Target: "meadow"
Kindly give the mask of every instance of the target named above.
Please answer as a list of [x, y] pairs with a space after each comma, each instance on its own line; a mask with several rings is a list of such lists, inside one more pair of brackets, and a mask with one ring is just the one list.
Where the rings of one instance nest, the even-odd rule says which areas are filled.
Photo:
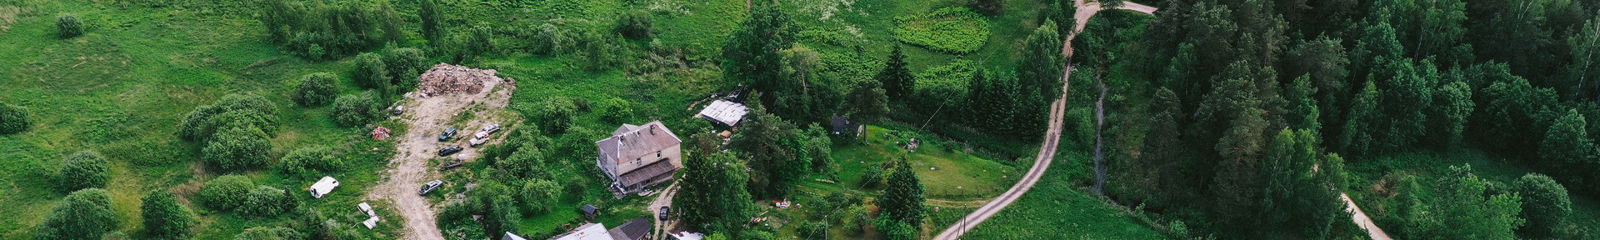
[[[207, 180], [219, 176], [197, 160], [201, 145], [176, 138], [177, 125], [189, 111], [232, 93], [250, 93], [268, 98], [282, 114], [271, 155], [275, 158], [302, 147], [335, 146], [351, 164], [334, 175], [346, 183], [327, 198], [296, 197], [338, 219], [353, 220], [359, 215], [352, 209], [381, 178], [394, 142], [369, 140], [366, 127], [338, 127], [329, 117], [332, 107], [300, 108], [289, 97], [298, 78], [309, 73], [328, 72], [341, 76], [337, 84], [342, 94], [359, 93], [351, 72], [354, 59], [308, 60], [293, 55], [267, 40], [252, 1], [222, 2], [177, 0], [137, 2], [0, 0], [0, 57], [0, 102], [27, 108], [34, 123], [31, 131], [0, 138], [0, 206], [0, 216], [0, 238], [29, 240], [38, 221], [66, 194], [53, 188], [61, 158], [79, 150], [96, 150], [112, 160], [112, 179], [107, 187], [123, 233], [140, 233], [139, 198], [153, 190], [170, 189], [185, 202]], [[618, 98], [630, 102], [635, 114], [620, 122], [637, 123], [660, 119], [683, 135], [709, 131], [711, 126], [691, 117], [703, 96], [732, 88], [717, 69], [722, 44], [747, 12], [744, 0], [689, 1], [669, 0], [623, 1], [552, 0], [534, 3], [523, 1], [443, 1], [446, 29], [457, 34], [473, 27], [489, 27], [499, 51], [464, 63], [473, 67], [498, 69], [501, 75], [519, 80], [511, 109], [531, 109], [551, 97], [565, 97], [592, 104]], [[899, 19], [915, 16], [936, 16], [941, 9], [960, 7], [960, 1], [918, 1], [805, 0], [780, 3], [798, 24], [799, 42], [820, 52], [827, 68], [854, 82], [871, 78], [893, 45], [904, 45], [914, 72], [958, 62], [990, 68], [1014, 69], [1017, 45], [1036, 25], [1038, 1], [1011, 0], [1004, 14], [983, 19], [987, 24], [905, 28]], [[865, 145], [836, 145], [833, 155], [840, 165], [837, 182], [807, 182], [804, 189], [848, 192], [869, 197], [877, 194], [856, 188], [862, 166], [902, 156], [913, 161], [930, 197], [942, 208], [924, 231], [937, 231], [976, 205], [970, 203], [1004, 192], [1026, 167], [1036, 143], [1031, 139], [1008, 139], [950, 127], [955, 124], [929, 120], [934, 113], [905, 111], [879, 127], [872, 127]], [[655, 19], [654, 40], [628, 40], [620, 43], [630, 61], [598, 71], [585, 70], [586, 60], [577, 56], [526, 54], [528, 30], [546, 22], [579, 29], [610, 29], [616, 16], [640, 8]], [[560, 201], [553, 213], [523, 219], [520, 231], [545, 233], [574, 222], [580, 205], [604, 201], [613, 208], [600, 221], [612, 226], [638, 215], [648, 199], [636, 196], [612, 201], [607, 193], [592, 190]], [[1060, 195], [1026, 197], [1019, 211], [1028, 216], [1059, 213], [1034, 213], [1043, 206], [1063, 202], [1095, 211], [1068, 213], [1080, 217], [1058, 219], [1089, 226], [1108, 218], [1127, 221], [1064, 183], [1068, 177], [1052, 172], [1036, 191]], [[226, 239], [249, 227], [291, 222], [293, 217], [253, 218], [207, 209], [190, 203], [201, 218], [195, 239]], [[258, 183], [297, 192], [321, 175], [295, 175], [266, 169], [244, 173]], [[427, 43], [417, 32], [417, 1], [387, 0], [399, 13], [407, 32], [395, 46], [422, 47]], [[84, 36], [64, 40], [55, 38], [55, 16], [64, 13], [76, 14], [89, 26]], [[600, 133], [616, 127], [595, 110], [575, 117], [573, 126]], [[400, 218], [379, 210], [384, 219], [374, 231], [361, 230], [370, 238], [393, 238]], [[953, 41], [930, 30], [985, 32], [952, 48], [918, 46]], [[916, 153], [898, 152], [895, 143], [905, 136], [925, 136], [929, 143]], [[659, 64], [663, 60], [682, 67], [637, 70], [631, 66]], [[592, 157], [576, 156], [563, 160], [580, 167], [592, 165]], [[397, 130], [394, 135], [404, 135], [398, 120], [373, 123]], [[556, 137], [559, 142], [594, 142], [586, 136]], [[1113, 227], [1136, 237], [1138, 227]], [[918, 41], [898, 38], [896, 34], [917, 36]], [[433, 62], [451, 61], [443, 56], [431, 56]], [[604, 186], [591, 180], [585, 186]]]

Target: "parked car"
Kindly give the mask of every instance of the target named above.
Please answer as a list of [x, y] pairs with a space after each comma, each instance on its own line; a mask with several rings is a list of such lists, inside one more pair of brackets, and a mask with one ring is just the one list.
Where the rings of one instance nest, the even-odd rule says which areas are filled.
[[435, 190], [439, 187], [444, 183], [442, 180], [434, 180], [424, 184], [420, 190], [419, 195], [425, 195]]
[[500, 130], [500, 126], [497, 124], [491, 123], [486, 125], [479, 131], [484, 134], [489, 134], [497, 131]]
[[476, 147], [483, 144], [487, 142], [489, 140], [486, 138], [474, 138], [470, 140], [469, 141], [469, 145], [473, 147]]
[[456, 134], [457, 134], [458, 130], [459, 129], [453, 128], [448, 128], [447, 130], [440, 134], [438, 140], [441, 141], [446, 141], [448, 140]]
[[442, 165], [441, 170], [449, 170], [458, 167], [462, 166], [464, 163], [464, 161], [459, 159], [455, 159]]
[[463, 148], [459, 146], [451, 146], [443, 149], [439, 150], [439, 156], [447, 156], [452, 154], [457, 153], [463, 150]]
[[659, 220], [668, 220], [670, 215], [669, 214], [669, 206], [661, 206], [659, 213], [658, 211], [658, 216]]

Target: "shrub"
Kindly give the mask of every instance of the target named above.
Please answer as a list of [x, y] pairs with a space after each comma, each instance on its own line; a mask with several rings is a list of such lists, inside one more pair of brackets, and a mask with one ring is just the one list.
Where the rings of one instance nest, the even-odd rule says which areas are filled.
[[244, 203], [246, 194], [255, 188], [255, 183], [246, 177], [238, 175], [225, 175], [206, 182], [201, 188], [197, 194], [198, 200], [206, 207], [218, 210], [228, 210], [233, 209]]
[[337, 172], [341, 170], [343, 166], [343, 162], [337, 157], [335, 157], [331, 149], [324, 147], [308, 147], [295, 150], [287, 154], [279, 160], [279, 167], [282, 172], [288, 174], [303, 174], [309, 171], [328, 172]]
[[4, 104], [0, 104], [0, 134], [13, 134], [25, 131], [32, 125], [26, 113], [22, 109], [15, 106]]
[[292, 198], [288, 196], [286, 191], [274, 187], [266, 186], [259, 186], [248, 192], [244, 197], [243, 201], [237, 208], [240, 214], [250, 217], [274, 217], [286, 212], [294, 206]]
[[375, 100], [370, 92], [357, 95], [346, 95], [338, 97], [334, 102], [333, 119], [339, 126], [347, 127], [360, 126], [374, 119], [380, 115], [380, 110]]
[[83, 35], [83, 24], [77, 16], [70, 14], [61, 14], [57, 19], [56, 25], [58, 32], [58, 37], [62, 39], [67, 39]]
[[861, 187], [866, 188], [874, 188], [882, 185], [883, 183], [884, 166], [880, 164], [881, 165], [872, 165], [865, 169], [862, 174]]
[[419, 75], [429, 68], [428, 60], [423, 51], [415, 48], [398, 48], [387, 51], [384, 58], [384, 62], [388, 69], [391, 83], [397, 92], [406, 92], [417, 87]]
[[234, 127], [219, 132], [202, 150], [201, 154], [203, 159], [210, 165], [226, 172], [258, 168], [268, 165], [270, 159], [268, 155], [272, 147], [265, 132], [253, 127]]
[[539, 107], [533, 115], [538, 119], [539, 128], [552, 134], [561, 134], [565, 133], [571, 124], [573, 116], [575, 116], [577, 111], [577, 107], [573, 100], [565, 97], [554, 97], [546, 100]]
[[384, 92], [390, 88], [390, 75], [388, 72], [388, 68], [380, 55], [372, 53], [362, 53], [356, 57], [355, 62], [356, 65], [353, 71], [353, 77], [357, 85], [369, 89], [377, 89]]
[[494, 53], [497, 49], [493, 41], [493, 31], [487, 27], [479, 26], [471, 30], [462, 44], [466, 44], [461, 49], [465, 51], [464, 55], [470, 58], [474, 58], [488, 55]]
[[178, 202], [175, 194], [165, 190], [158, 190], [142, 198], [141, 213], [143, 220], [144, 228], [149, 235], [166, 239], [183, 239], [191, 233], [191, 229], [196, 223], [196, 217], [189, 209]]
[[90, 151], [80, 151], [67, 156], [62, 163], [58, 185], [68, 192], [88, 188], [104, 188], [110, 177], [109, 163], [103, 156], [96, 152]]
[[1520, 229], [1525, 235], [1538, 236], [1550, 236], [1558, 231], [1572, 211], [1572, 204], [1569, 198], [1567, 190], [1559, 183], [1547, 176], [1540, 174], [1532, 173], [1517, 179], [1514, 186], [1516, 193], [1522, 196], [1524, 201], [1521, 217], [1527, 220], [1527, 224]]
[[387, 4], [378, 4], [362, 1], [336, 1], [332, 4], [316, 1], [269, 0], [265, 3], [260, 14], [257, 14], [271, 41], [280, 44], [289, 51], [311, 59], [346, 56], [370, 49], [380, 47], [389, 42], [400, 40], [401, 35], [399, 15]]
[[619, 18], [617, 23], [616, 32], [630, 39], [642, 39], [649, 38], [654, 31], [652, 21], [648, 12], [644, 11], [630, 11]]
[[201, 133], [207, 136], [212, 136], [207, 139], [215, 139], [215, 133], [232, 128], [252, 128], [259, 129], [270, 136], [274, 131], [273, 121], [272, 117], [258, 111], [250, 109], [240, 109], [219, 114], [209, 119], [209, 123], [203, 126]]
[[627, 120], [633, 116], [632, 106], [630, 102], [619, 98], [611, 98], [606, 100], [602, 106], [601, 112], [603, 120], [609, 123], [617, 124]]
[[188, 140], [202, 140], [210, 138], [217, 128], [217, 122], [210, 120], [214, 117], [229, 112], [241, 110], [252, 110], [259, 114], [253, 114], [261, 119], [257, 127], [266, 132], [272, 132], [276, 125], [276, 111], [271, 102], [260, 96], [249, 94], [228, 94], [213, 104], [200, 107], [190, 112], [180, 126], [178, 135], [182, 138]]
[[812, 221], [801, 223], [797, 231], [798, 235], [803, 239], [827, 239], [829, 226], [826, 222]]
[[338, 77], [331, 73], [319, 72], [305, 75], [298, 84], [292, 97], [295, 102], [301, 106], [312, 107], [324, 106], [332, 102], [333, 98], [337, 95], [338, 91], [336, 84]]
[[885, 240], [912, 240], [917, 239], [917, 233], [915, 227], [903, 222], [884, 216], [881, 216], [876, 219], [876, 228]]
[[98, 188], [91, 188], [76, 191], [71, 193], [59, 204], [46, 215], [35, 232], [38, 239], [45, 240], [68, 239], [99, 239], [105, 234], [117, 229], [119, 223], [112, 209], [108, 192]]
[[986, 14], [993, 15], [1000, 13], [1004, 10], [1004, 4], [1005, 0], [972, 0], [972, 2], [968, 3], [968, 7], [972, 8], [974, 10], [982, 12]]
[[977, 50], [982, 47], [987, 40], [990, 33], [988, 21], [981, 15], [965, 8], [955, 7], [946, 7], [927, 13], [899, 17], [895, 18], [899, 27], [893, 30], [897, 40], [910, 44], [919, 46], [938, 51], [959, 54], [969, 53]]
[[285, 227], [252, 227], [247, 229], [235, 237], [234, 240], [284, 240], [297, 239], [301, 234], [293, 229]]
[[576, 45], [576, 41], [563, 29], [551, 23], [546, 23], [539, 26], [533, 36], [532, 42], [533, 42], [532, 51], [537, 54], [558, 54], [567, 51]]
[[579, 57], [586, 63], [585, 68], [586, 71], [600, 71], [609, 69], [614, 66], [620, 65], [624, 54], [625, 46], [617, 36], [613, 34], [590, 31], [580, 35], [583, 45]]

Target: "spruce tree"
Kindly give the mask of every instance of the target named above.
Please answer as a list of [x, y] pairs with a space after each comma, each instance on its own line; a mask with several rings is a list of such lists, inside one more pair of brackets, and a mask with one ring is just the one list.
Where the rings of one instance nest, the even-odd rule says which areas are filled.
[[897, 163], [890, 175], [886, 187], [878, 201], [880, 212], [892, 220], [905, 223], [915, 228], [920, 225], [926, 215], [923, 211], [925, 198], [923, 186], [907, 162], [901, 158]]
[[887, 96], [895, 100], [905, 100], [913, 94], [915, 89], [915, 80], [908, 69], [904, 54], [900, 45], [896, 44], [883, 69], [876, 78], [884, 89]]
[[[714, 150], [693, 150], [685, 160], [684, 176], [678, 194], [674, 195], [673, 202], [686, 226], [707, 233], [733, 233], [742, 229], [743, 223], [747, 222], [754, 213], [755, 207], [752, 203], [752, 198], [745, 186], [747, 179], [743, 164], [731, 153], [720, 153]], [[714, 139], [713, 135], [699, 134], [694, 139]]]

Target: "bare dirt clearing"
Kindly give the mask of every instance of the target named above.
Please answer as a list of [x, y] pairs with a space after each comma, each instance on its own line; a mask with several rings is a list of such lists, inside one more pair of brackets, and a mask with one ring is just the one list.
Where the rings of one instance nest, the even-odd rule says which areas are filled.
[[[435, 213], [427, 198], [417, 195], [422, 183], [437, 178], [436, 172], [429, 168], [429, 160], [437, 157], [437, 150], [456, 145], [465, 147], [465, 139], [471, 138], [471, 134], [485, 124], [497, 122], [499, 117], [505, 115], [494, 113], [506, 107], [515, 87], [515, 81], [494, 76], [494, 70], [478, 70], [452, 65], [440, 64], [421, 77], [422, 89], [407, 94], [401, 105], [405, 111], [400, 117], [408, 126], [406, 133], [398, 140], [396, 154], [391, 160], [390, 169], [384, 177], [385, 181], [372, 189], [366, 198], [377, 200], [385, 200], [393, 204], [391, 209], [398, 212], [404, 219], [403, 239], [444, 239], [436, 224]], [[458, 126], [451, 126], [452, 119], [470, 108], [478, 112], [469, 113], [478, 117]], [[450, 127], [461, 129], [455, 138], [442, 142], [437, 139], [439, 133]], [[451, 157], [470, 161], [478, 153], [478, 148], [467, 148]]]

